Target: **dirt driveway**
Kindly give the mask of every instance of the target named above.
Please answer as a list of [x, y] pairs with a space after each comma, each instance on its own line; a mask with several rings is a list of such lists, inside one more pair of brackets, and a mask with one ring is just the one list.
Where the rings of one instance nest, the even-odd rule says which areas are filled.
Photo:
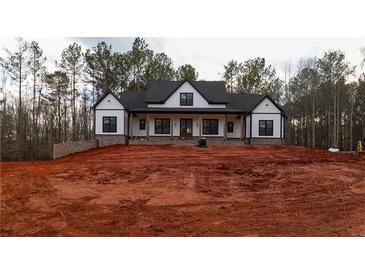
[[333, 154], [313, 149], [255, 146], [238, 147], [234, 146], [201, 148], [186, 146], [135, 146], [131, 145], [102, 148], [51, 161], [1, 163], [1, 236], [238, 236], [365, 236], [365, 157], [343, 154]]

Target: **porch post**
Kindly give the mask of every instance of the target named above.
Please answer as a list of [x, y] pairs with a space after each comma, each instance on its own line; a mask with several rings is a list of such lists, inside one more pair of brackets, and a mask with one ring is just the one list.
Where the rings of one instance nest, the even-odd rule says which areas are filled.
[[202, 116], [200, 113], [199, 118], [199, 138], [201, 138], [202, 134]]
[[147, 113], [146, 122], [146, 139], [149, 140], [149, 113]]
[[225, 114], [224, 123], [224, 141], [228, 140], [227, 139], [227, 114]]
[[241, 120], [241, 124], [240, 122], [241, 128], [241, 141], [245, 140], [244, 139], [244, 130], [245, 126], [244, 123], [243, 114], [242, 112], [240, 116]]
[[129, 118], [128, 133], [130, 138], [134, 137], [133, 136], [133, 113], [130, 113]]
[[170, 127], [171, 141], [173, 138], [173, 115], [170, 115]]

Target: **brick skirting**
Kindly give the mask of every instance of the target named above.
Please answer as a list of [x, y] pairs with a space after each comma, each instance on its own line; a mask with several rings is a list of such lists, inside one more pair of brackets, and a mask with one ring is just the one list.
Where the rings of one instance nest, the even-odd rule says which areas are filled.
[[98, 142], [98, 147], [102, 147], [112, 145], [121, 144], [125, 145], [128, 144], [128, 138], [124, 135], [96, 135], [95, 138]]
[[[147, 139], [146, 137], [133, 137], [129, 139], [129, 144], [162, 144], [185, 145], [197, 145], [198, 143], [199, 137], [195, 137], [188, 139], [181, 139], [180, 137], [151, 136]], [[244, 145], [244, 142], [237, 138], [238, 139], [227, 139], [226, 141], [221, 137], [204, 137], [207, 141], [208, 146], [211, 145]]]
[[263, 144], [268, 145], [282, 145], [283, 143], [283, 139], [279, 138], [251, 138], [250, 144], [259, 145]]

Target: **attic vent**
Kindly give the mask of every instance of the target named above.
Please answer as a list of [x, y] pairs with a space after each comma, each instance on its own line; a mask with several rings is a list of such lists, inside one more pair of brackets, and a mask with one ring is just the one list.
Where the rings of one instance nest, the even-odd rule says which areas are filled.
[[111, 102], [109, 98], [107, 101], [107, 102]]
[[268, 106], [268, 104], [265, 105]]

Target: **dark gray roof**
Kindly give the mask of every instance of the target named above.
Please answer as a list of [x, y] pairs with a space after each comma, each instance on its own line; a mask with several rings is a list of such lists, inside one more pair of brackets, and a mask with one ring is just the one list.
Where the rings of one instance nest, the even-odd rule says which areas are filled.
[[119, 101], [128, 109], [143, 108], [147, 108], [147, 104], [144, 101], [146, 95], [146, 91], [125, 91], [119, 94]]
[[[200, 93], [205, 100], [212, 104], [228, 103], [229, 101], [226, 90], [224, 81], [187, 81]], [[162, 103], [166, 101], [185, 81], [152, 81], [147, 90], [147, 94], [145, 98], [145, 102], [150, 103]]]
[[235, 94], [228, 94], [229, 100], [230, 98], [230, 103], [226, 106], [229, 108], [236, 109], [240, 109], [241, 111], [248, 112], [252, 111], [255, 106], [264, 98], [264, 96], [256, 94], [241, 93], [237, 93]]
[[[234, 113], [251, 112], [264, 98], [268, 98], [283, 112], [282, 108], [273, 101], [270, 97], [262, 95], [244, 93], [228, 94], [224, 86], [224, 91], [222, 92], [224, 84], [224, 81], [189, 81], [200, 93], [205, 98], [209, 97], [210, 102], [214, 101], [216, 103], [220, 102], [228, 104], [226, 108], [157, 108], [159, 107], [148, 108], [148, 102], [160, 103], [162, 96], [165, 100], [179, 87], [186, 81], [160, 81], [155, 83], [146, 91], [127, 91], [120, 93], [117, 99], [129, 110], [135, 112], [148, 112], [195, 113]], [[105, 93], [94, 106], [94, 107], [105, 98], [108, 93]], [[152, 93], [156, 93], [156, 96], [152, 96]], [[150, 101], [152, 97], [156, 101]], [[158, 101], [157, 98], [161, 98]]]
[[226, 94], [229, 101], [226, 108], [165, 108], [155, 108], [157, 107], [149, 108], [146, 106], [148, 105], [145, 101], [146, 91], [126, 91], [121, 93], [119, 97], [120, 102], [128, 109], [137, 112], [185, 112], [189, 113], [193, 112], [210, 113], [208, 112], [221, 113], [227, 113], [250, 112], [265, 96], [254, 94], [247, 94], [243, 93], [233, 94]]

